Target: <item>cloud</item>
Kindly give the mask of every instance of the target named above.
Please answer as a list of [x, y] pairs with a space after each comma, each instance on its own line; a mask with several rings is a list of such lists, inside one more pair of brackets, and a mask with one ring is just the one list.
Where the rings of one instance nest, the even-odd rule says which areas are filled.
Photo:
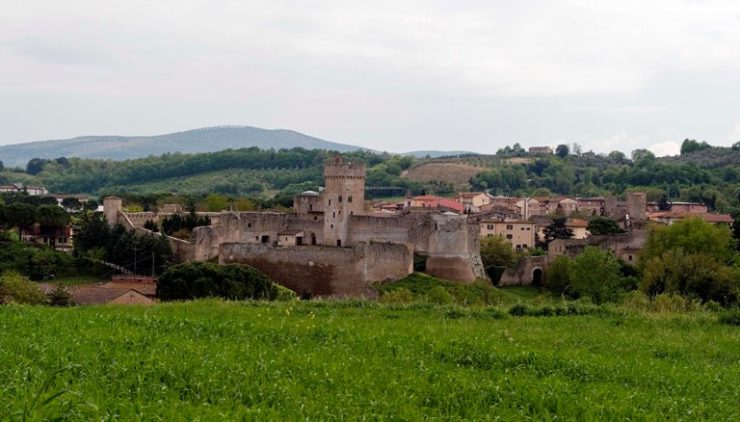
[[650, 145], [648, 148], [649, 150], [659, 157], [663, 156], [667, 156], [678, 155], [680, 152], [680, 146], [677, 142], [667, 141]]
[[346, 0], [299, 1], [223, 0], [214, 3], [197, 0], [129, 1], [106, 5], [96, 0], [75, 1], [29, 0], [5, 4], [0, 19], [0, 111], [23, 117], [3, 122], [0, 142], [96, 133], [158, 133], [224, 123], [288, 128], [381, 150], [447, 148], [492, 151], [517, 141], [527, 145], [579, 142], [587, 150], [627, 150], [691, 136], [716, 143], [728, 137], [727, 129], [738, 120], [740, 76], [740, 3], [731, 1], [694, 1], [652, 0], [636, 4], [630, 2], [475, 0], [380, 0], [369, 2]]

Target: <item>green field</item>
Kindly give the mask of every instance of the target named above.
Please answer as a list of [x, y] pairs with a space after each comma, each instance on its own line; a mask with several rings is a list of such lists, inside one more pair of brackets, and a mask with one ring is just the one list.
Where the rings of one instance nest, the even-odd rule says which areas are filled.
[[638, 315], [608, 309], [589, 316], [511, 317], [493, 308], [434, 307], [430, 305], [384, 305], [372, 302], [232, 303], [211, 300], [191, 303], [162, 304], [152, 307], [93, 307], [60, 309], [9, 305], [0, 308], [0, 420], [43, 419], [101, 420], [118, 419], [212, 420], [374, 419], [419, 420], [493, 419], [658, 420], [701, 419], [740, 420], [740, 328], [718, 323], [714, 313], [698, 313], [687, 316]]

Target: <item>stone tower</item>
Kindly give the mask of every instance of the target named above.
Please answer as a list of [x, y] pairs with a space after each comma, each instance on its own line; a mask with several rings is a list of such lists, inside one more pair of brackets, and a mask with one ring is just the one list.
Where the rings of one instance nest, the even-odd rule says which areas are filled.
[[324, 230], [323, 241], [326, 246], [348, 246], [350, 217], [355, 214], [361, 214], [364, 210], [364, 193], [366, 169], [365, 164], [360, 162], [351, 162], [338, 154], [324, 162], [324, 171], [325, 187], [322, 193], [322, 198], [324, 210]]
[[119, 220], [119, 215], [122, 211], [122, 199], [118, 197], [114, 196], [109, 196], [104, 198], [103, 203], [104, 213], [107, 223], [112, 226], [118, 224]]
[[646, 220], [647, 197], [645, 192], [628, 192], [627, 195], [626, 206], [628, 215], [633, 222], [642, 222]]

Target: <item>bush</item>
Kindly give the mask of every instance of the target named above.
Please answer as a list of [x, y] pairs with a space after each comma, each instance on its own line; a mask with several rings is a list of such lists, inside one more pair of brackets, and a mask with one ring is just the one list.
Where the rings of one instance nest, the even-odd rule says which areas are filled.
[[451, 304], [454, 300], [453, 296], [443, 287], [438, 286], [433, 288], [427, 293], [426, 297], [429, 302], [436, 304]]
[[740, 309], [734, 309], [732, 310], [726, 311], [720, 314], [718, 319], [720, 323], [725, 324], [731, 325], [740, 326]]
[[509, 314], [513, 316], [526, 316], [530, 314], [530, 311], [528, 306], [523, 304], [514, 304], [509, 310]]
[[0, 276], [0, 303], [8, 303], [8, 302], [24, 304], [42, 304], [46, 302], [46, 297], [42, 290], [33, 282], [17, 273], [12, 272], [8, 272]]
[[62, 284], [58, 284], [56, 288], [48, 295], [48, 301], [51, 306], [58, 306], [62, 307], [70, 305], [70, 301], [71, 295], [67, 291]]
[[225, 265], [220, 265], [204, 262], [191, 262], [172, 266], [159, 277], [157, 288], [157, 295], [162, 300], [186, 300], [207, 297], [220, 297], [233, 300], [254, 299], [263, 299], [274, 300], [278, 294], [278, 289], [266, 275], [253, 267], [233, 264]]
[[401, 304], [405, 304], [410, 303], [414, 301], [414, 294], [409, 290], [405, 288], [398, 288], [385, 293], [380, 297], [380, 302], [384, 303]]
[[298, 299], [297, 293], [281, 285], [277, 284], [273, 284], [277, 291], [275, 299], [276, 301], [287, 302], [293, 301]]

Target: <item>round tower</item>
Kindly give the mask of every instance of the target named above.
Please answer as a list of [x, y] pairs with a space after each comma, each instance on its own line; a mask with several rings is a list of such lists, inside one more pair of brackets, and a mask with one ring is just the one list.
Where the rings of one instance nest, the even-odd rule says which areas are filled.
[[328, 246], [348, 246], [350, 219], [352, 215], [361, 214], [364, 210], [364, 194], [366, 167], [364, 163], [351, 161], [338, 154], [324, 162], [324, 171], [325, 187], [321, 194], [324, 207], [324, 230], [323, 243]]

